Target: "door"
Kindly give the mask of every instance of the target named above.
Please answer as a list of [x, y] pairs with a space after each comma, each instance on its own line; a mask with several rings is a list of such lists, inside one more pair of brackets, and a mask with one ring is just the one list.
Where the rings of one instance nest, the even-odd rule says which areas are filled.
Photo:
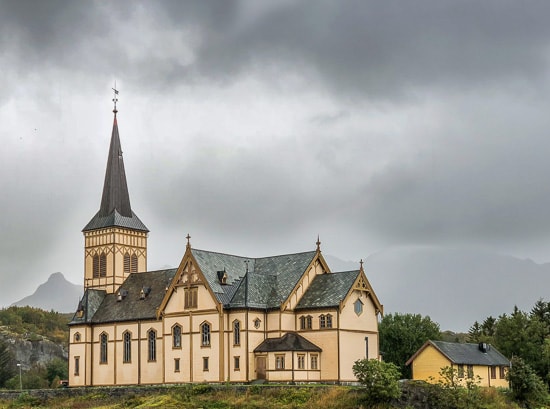
[[266, 379], [266, 358], [265, 356], [261, 356], [256, 358], [256, 378], [259, 379]]

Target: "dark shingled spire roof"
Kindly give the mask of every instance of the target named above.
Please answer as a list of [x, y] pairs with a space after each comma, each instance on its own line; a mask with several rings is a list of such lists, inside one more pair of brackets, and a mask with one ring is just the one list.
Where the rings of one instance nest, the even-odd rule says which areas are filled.
[[149, 232], [147, 228], [135, 214], [131, 208], [127, 184], [121, 147], [116, 116], [117, 112], [115, 108], [114, 113], [114, 120], [106, 171], [100, 210], [98, 212], [86, 226], [82, 231], [87, 231], [102, 228], [116, 226]]

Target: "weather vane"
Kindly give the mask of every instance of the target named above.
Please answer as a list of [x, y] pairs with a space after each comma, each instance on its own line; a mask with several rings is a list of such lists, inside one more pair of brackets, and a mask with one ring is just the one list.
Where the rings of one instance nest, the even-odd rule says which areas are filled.
[[111, 89], [114, 91], [114, 98], [112, 100], [114, 103], [114, 108], [113, 112], [117, 113], [117, 109], [116, 105], [118, 101], [118, 97], [119, 92], [116, 88], [116, 79], [115, 81], [114, 88]]

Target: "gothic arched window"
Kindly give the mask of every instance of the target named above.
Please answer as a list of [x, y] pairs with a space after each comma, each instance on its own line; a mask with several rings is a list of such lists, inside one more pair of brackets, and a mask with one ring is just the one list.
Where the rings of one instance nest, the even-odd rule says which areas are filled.
[[156, 361], [156, 333], [157, 332], [152, 329], [148, 331], [148, 360], [151, 361]]
[[209, 323], [206, 322], [201, 325], [201, 345], [204, 346], [210, 346], [211, 338], [211, 328]]
[[100, 335], [100, 363], [104, 364], [107, 363], [108, 353], [108, 336], [105, 332]]
[[181, 348], [182, 345], [181, 342], [182, 329], [180, 325], [175, 325], [172, 330], [173, 338], [173, 348]]
[[127, 363], [131, 362], [131, 333], [127, 331], [123, 333], [123, 363]]
[[233, 323], [233, 344], [236, 345], [240, 345], [240, 332], [241, 330], [240, 325], [240, 321], [236, 320]]

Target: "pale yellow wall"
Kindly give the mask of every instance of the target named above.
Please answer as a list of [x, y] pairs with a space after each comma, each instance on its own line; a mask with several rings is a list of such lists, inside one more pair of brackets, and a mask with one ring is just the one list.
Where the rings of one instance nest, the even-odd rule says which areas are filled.
[[[141, 339], [139, 340], [141, 353], [140, 358], [141, 364], [140, 383], [145, 384], [164, 383], [163, 374], [164, 374], [163, 367], [163, 355], [164, 357], [162, 322], [156, 321], [151, 322], [142, 322], [140, 331]], [[157, 346], [156, 361], [148, 361], [148, 343], [147, 334], [150, 329], [156, 330], [157, 336]]]
[[[139, 381], [138, 372], [139, 374], [139, 361], [138, 350], [140, 327], [137, 323], [122, 323], [116, 325], [116, 340], [115, 349], [117, 366], [116, 364], [116, 383], [120, 385], [133, 384], [137, 384]], [[123, 334], [128, 330], [131, 334], [131, 361], [128, 363], [123, 362], [123, 354], [124, 350], [123, 339]]]

